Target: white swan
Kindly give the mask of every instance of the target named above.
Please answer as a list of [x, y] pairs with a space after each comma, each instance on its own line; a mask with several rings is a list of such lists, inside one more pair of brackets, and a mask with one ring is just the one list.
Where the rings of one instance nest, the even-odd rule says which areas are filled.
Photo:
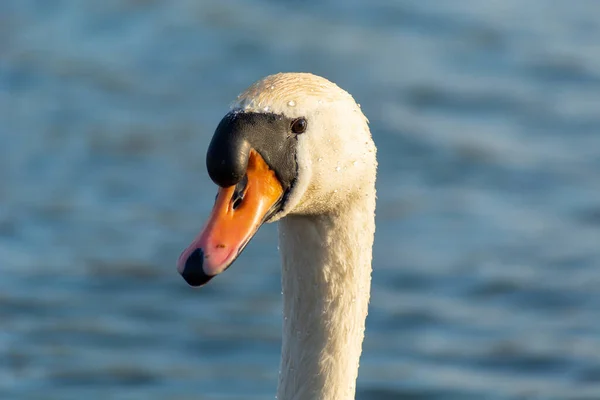
[[178, 259], [178, 270], [190, 285], [200, 286], [227, 268], [235, 259], [262, 223], [279, 220], [279, 245], [282, 258], [283, 336], [278, 395], [278, 400], [348, 400], [354, 397], [370, 291], [372, 250], [374, 234], [376, 151], [365, 117], [351, 95], [326, 79], [307, 73], [284, 73], [269, 76], [255, 83], [242, 93], [217, 128], [207, 153], [207, 166], [210, 177], [220, 188], [211, 216], [201, 233]]

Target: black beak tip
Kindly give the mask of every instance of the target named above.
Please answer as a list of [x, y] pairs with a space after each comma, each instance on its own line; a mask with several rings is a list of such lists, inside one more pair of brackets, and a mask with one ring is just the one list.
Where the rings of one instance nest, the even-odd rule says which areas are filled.
[[184, 268], [181, 274], [185, 281], [191, 286], [196, 287], [201, 286], [209, 282], [213, 277], [205, 274], [203, 268], [203, 263], [204, 255], [202, 249], [198, 248], [190, 255], [186, 261]]

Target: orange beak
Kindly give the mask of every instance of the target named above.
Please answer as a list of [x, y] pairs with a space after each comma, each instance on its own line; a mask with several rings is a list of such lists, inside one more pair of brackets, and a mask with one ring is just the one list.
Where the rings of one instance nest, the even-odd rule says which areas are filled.
[[270, 169], [258, 152], [251, 150], [249, 156], [248, 165], [245, 179], [237, 185], [219, 189], [216, 201], [206, 225], [189, 247], [180, 256], [177, 263], [178, 271], [190, 285], [195, 286], [203, 285], [229, 267], [241, 252], [262, 224], [272, 213], [283, 197], [283, 189], [274, 171]]

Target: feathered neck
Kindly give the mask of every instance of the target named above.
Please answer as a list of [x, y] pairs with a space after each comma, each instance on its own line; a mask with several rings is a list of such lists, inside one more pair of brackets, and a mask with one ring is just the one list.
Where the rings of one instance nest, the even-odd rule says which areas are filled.
[[370, 293], [372, 250], [374, 235], [375, 188], [370, 188], [331, 214], [313, 216], [288, 216], [280, 221], [279, 238], [282, 261], [283, 315], [283, 337], [278, 394], [278, 400], [349, 400], [355, 398], [355, 388]]

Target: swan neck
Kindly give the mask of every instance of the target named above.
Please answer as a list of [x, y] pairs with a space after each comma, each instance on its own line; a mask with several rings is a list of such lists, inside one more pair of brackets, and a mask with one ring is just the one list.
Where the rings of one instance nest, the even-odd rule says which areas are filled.
[[283, 318], [283, 337], [278, 394], [278, 400], [350, 400], [355, 398], [355, 388], [364, 333], [370, 291], [372, 248], [375, 225], [374, 220], [375, 196], [373, 191], [332, 214], [313, 216], [289, 216], [280, 221], [279, 232], [280, 249], [282, 258]]

